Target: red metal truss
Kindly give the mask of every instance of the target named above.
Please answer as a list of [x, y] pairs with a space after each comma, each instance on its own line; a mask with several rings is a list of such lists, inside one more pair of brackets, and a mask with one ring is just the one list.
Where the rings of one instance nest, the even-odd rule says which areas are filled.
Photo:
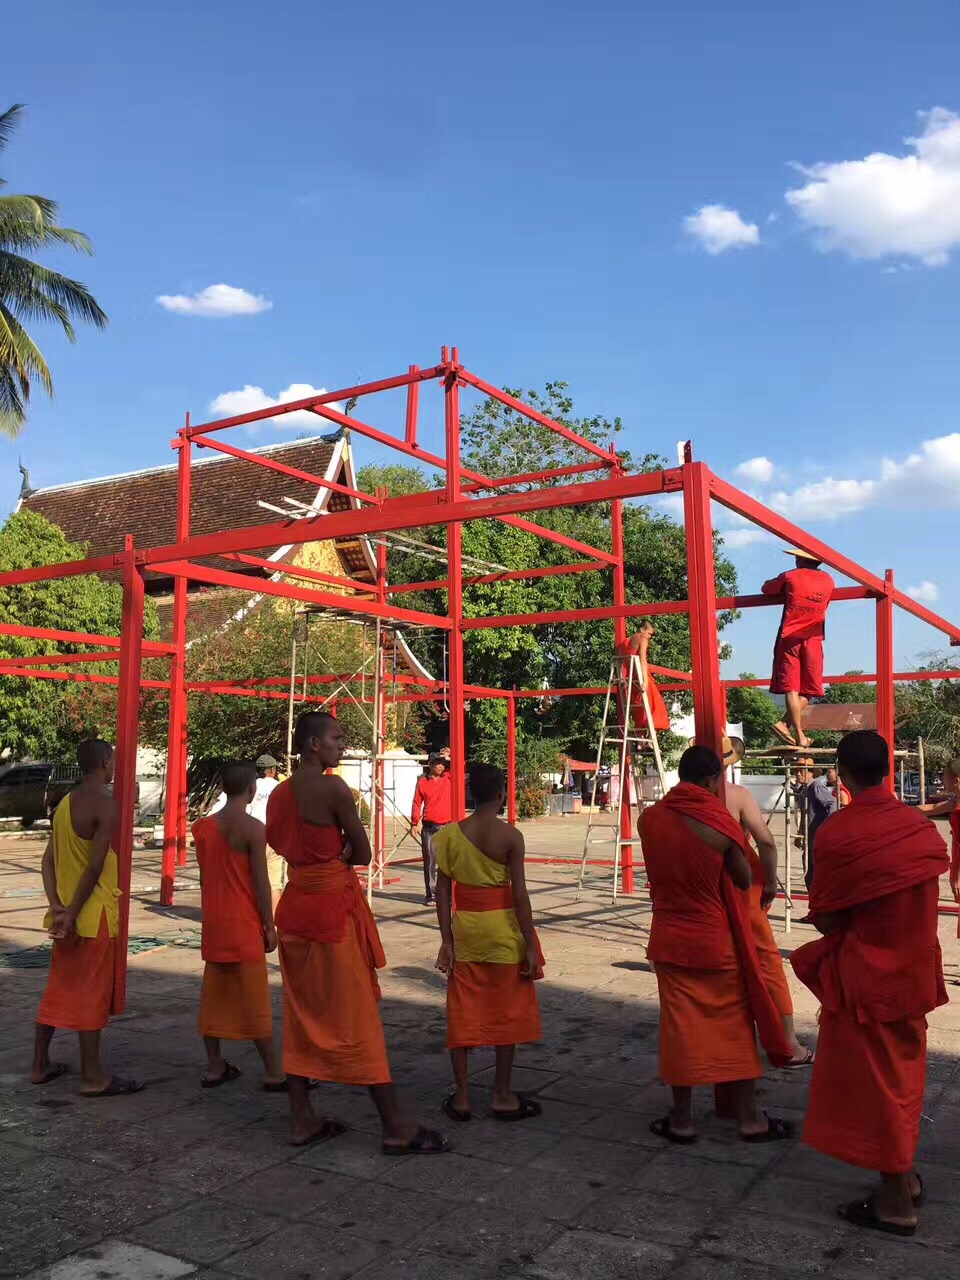
[[[450, 665], [445, 681], [401, 673], [386, 680], [387, 694], [369, 695], [353, 674], [305, 676], [299, 690], [301, 700], [336, 707], [338, 696], [374, 704], [376, 742], [383, 743], [385, 702], [444, 702], [449, 710], [455, 810], [463, 814], [466, 703], [473, 698], [504, 698], [509, 820], [516, 819], [517, 700], [543, 697], [543, 689], [495, 689], [468, 683], [464, 666], [464, 634], [476, 629], [613, 620], [615, 642], [626, 639], [628, 619], [685, 613], [689, 616], [692, 674], [654, 666], [662, 688], [693, 691], [697, 740], [720, 748], [723, 688], [766, 685], [768, 680], [721, 680], [716, 620], [719, 612], [777, 605], [779, 600], [763, 595], [715, 596], [713, 500], [786, 541], [817, 556], [856, 584], [838, 589], [834, 601], [873, 600], [876, 614], [876, 674], [828, 677], [828, 683], [876, 683], [880, 730], [893, 742], [893, 690], [896, 680], [960, 679], [960, 670], [895, 672], [894, 617], [900, 607], [960, 644], [960, 629], [897, 590], [890, 571], [881, 578], [717, 477], [688, 451], [681, 467], [629, 475], [614, 448], [598, 445], [463, 368], [456, 348], [443, 348], [439, 363], [423, 368], [411, 364], [403, 374], [196, 426], [188, 420], [173, 443], [178, 452], [175, 542], [139, 550], [128, 540], [115, 554], [0, 574], [0, 588], [90, 573], [123, 573], [123, 613], [120, 637], [0, 623], [0, 635], [88, 647], [88, 652], [0, 658], [0, 676], [110, 685], [118, 689], [116, 745], [117, 849], [123, 898], [114, 1008], [123, 1008], [140, 690], [168, 690], [169, 708], [161, 902], [172, 902], [175, 868], [187, 859], [187, 695], [289, 699], [289, 677], [189, 682], [185, 676], [190, 581], [294, 601], [324, 612], [372, 620], [378, 628], [400, 623], [445, 631]], [[394, 499], [331, 481], [213, 438], [216, 433], [304, 410], [441, 471], [443, 486]], [[202, 535], [190, 533], [191, 464], [194, 447], [206, 447], [346, 496], [351, 508]], [[582, 462], [490, 478], [463, 466], [460, 456], [460, 392], [465, 389], [488, 396], [582, 451]], [[682, 493], [686, 522], [689, 599], [634, 604], [626, 590], [623, 530], [624, 503], [664, 493]], [[611, 569], [610, 603], [596, 608], [464, 618], [464, 587]], [[466, 521], [495, 519], [586, 559], [463, 577], [462, 530]], [[264, 558], [263, 549], [366, 536], [377, 540], [376, 581], [372, 584]], [[435, 581], [390, 586], [386, 533], [420, 527], [445, 528], [447, 575]], [[610, 547], [595, 547], [544, 527], [528, 517], [541, 511], [598, 503], [610, 506]], [[143, 640], [144, 575], [153, 571], [174, 577], [173, 636], [168, 644]], [[337, 406], [396, 390], [405, 392], [401, 434], [394, 435]], [[420, 444], [420, 412], [425, 384], [436, 384], [443, 402], [443, 454], [431, 453]], [[398, 608], [391, 597], [428, 588], [447, 592], [445, 615]], [[623, 891], [632, 892], [634, 872], [628, 788], [622, 788]], [[257, 579], [197, 561], [229, 560], [271, 575]], [[605, 695], [606, 686], [549, 690], [550, 698]], [[143, 658], [167, 659], [167, 678], [143, 678]], [[374, 816], [375, 858], [384, 855], [383, 813]], [[383, 783], [382, 751], [375, 750], [374, 787]], [[118, 674], [81, 668], [119, 662]], [[377, 656], [381, 691], [385, 680], [382, 646]], [[628, 709], [620, 707], [621, 732]]]

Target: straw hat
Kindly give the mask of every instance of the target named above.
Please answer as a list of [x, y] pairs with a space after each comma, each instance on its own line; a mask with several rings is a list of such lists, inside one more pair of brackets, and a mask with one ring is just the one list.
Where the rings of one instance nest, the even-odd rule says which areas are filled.
[[[722, 760], [725, 767], [735, 765], [742, 760], [745, 750], [745, 745], [742, 739], [735, 737], [724, 736], [722, 743]], [[696, 738], [690, 738], [689, 743], [690, 747], [699, 745]]]
[[783, 553], [792, 558], [806, 560], [816, 564], [822, 563], [820, 558], [804, 550], [797, 548], [787, 548]]

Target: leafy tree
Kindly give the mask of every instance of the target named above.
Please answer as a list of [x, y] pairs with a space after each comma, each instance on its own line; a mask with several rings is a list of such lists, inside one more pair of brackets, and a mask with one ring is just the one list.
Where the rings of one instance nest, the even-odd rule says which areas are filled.
[[[13, 757], [65, 759], [76, 742], [94, 730], [112, 737], [116, 711], [116, 687], [72, 685], [43, 678], [0, 677], [0, 746]], [[90, 576], [75, 577], [0, 587], [0, 621], [24, 626], [119, 636], [122, 613], [122, 586]], [[11, 516], [0, 530], [0, 572], [84, 559], [88, 553], [87, 545], [70, 542], [59, 528], [36, 513], [21, 511]], [[91, 646], [0, 634], [0, 656], [10, 657], [91, 651]], [[150, 639], [157, 635], [156, 614], [149, 600], [145, 613], [145, 635]], [[90, 668], [104, 674], [117, 674], [118, 663], [99, 663]]]
[[[83, 233], [59, 225], [57, 202], [41, 195], [0, 195], [0, 432], [16, 437], [24, 425], [33, 382], [38, 382], [49, 395], [53, 393], [52, 378], [45, 359], [25, 328], [24, 320], [56, 321], [71, 342], [75, 340], [74, 318], [102, 328], [108, 319], [85, 285], [32, 260], [32, 255], [52, 247], [65, 246], [83, 253], [92, 253], [91, 243]], [[0, 115], [0, 151], [7, 144], [24, 108], [17, 104]]]
[[[728, 717], [731, 723], [742, 723], [745, 743], [749, 747], [764, 747], [769, 742], [773, 725], [781, 719], [781, 712], [768, 693], [762, 689], [748, 687], [729, 689], [728, 694]], [[755, 679], [754, 673], [741, 673], [739, 679], [744, 680]]]
[[[518, 700], [518, 729], [530, 739], [543, 738], [563, 745], [576, 756], [595, 748], [603, 706], [601, 698], [549, 698], [549, 688], [606, 685], [615, 640], [612, 621], [472, 629], [465, 636], [466, 682], [496, 689], [547, 687], [547, 698]], [[462, 463], [491, 478], [584, 462], [583, 451], [496, 401], [488, 399], [461, 420]], [[623, 510], [627, 599], [635, 603], [687, 597], [685, 536], [682, 526], [641, 502], [629, 502]], [[609, 572], [595, 571], [553, 577], [468, 586], [464, 592], [464, 616], [509, 615], [608, 606], [612, 598]], [[512, 569], [575, 562], [578, 554], [495, 520], [483, 520], [463, 525], [463, 555], [491, 566]], [[545, 393], [511, 392], [594, 442], [608, 445], [620, 430], [619, 419], [578, 418], [563, 383], [548, 383]], [[610, 503], [601, 503], [536, 513], [532, 518], [546, 527], [602, 549], [610, 548]], [[689, 627], [684, 615], [660, 616], [651, 659], [658, 665], [686, 670], [690, 666]], [[362, 468], [359, 482], [368, 490], [380, 483], [394, 496], [430, 488], [430, 482], [417, 468]], [[502, 734], [502, 709], [495, 700], [472, 700], [468, 706], [471, 742], [482, 742]], [[444, 577], [444, 568], [391, 549], [389, 572], [393, 583]], [[412, 642], [425, 665], [441, 673], [445, 668], [444, 636], [439, 632], [426, 632]], [[411, 607], [444, 615], [447, 605], [445, 591], [429, 590], [400, 597]], [[736, 592], [735, 568], [721, 553], [718, 538], [717, 591], [726, 596]], [[442, 549], [446, 531], [434, 528], [414, 533]], [[638, 463], [641, 471], [663, 466], [663, 460], [649, 454]], [[733, 616], [720, 615], [721, 627]], [[536, 487], [533, 483], [516, 486], [520, 490]]]
[[[872, 683], [858, 683], [847, 684], [832, 684], [827, 687], [825, 695], [822, 701], [833, 704], [847, 704], [876, 703], [876, 685]], [[851, 669], [842, 674], [851, 676], [864, 674], [862, 669]]]
[[[912, 746], [922, 737], [928, 764], [934, 767], [942, 767], [947, 761], [960, 755], [960, 679], [938, 681], [919, 680], [897, 686], [895, 708], [897, 726], [898, 746]], [[953, 654], [936, 654], [929, 658], [918, 670], [957, 670], [960, 665]]]

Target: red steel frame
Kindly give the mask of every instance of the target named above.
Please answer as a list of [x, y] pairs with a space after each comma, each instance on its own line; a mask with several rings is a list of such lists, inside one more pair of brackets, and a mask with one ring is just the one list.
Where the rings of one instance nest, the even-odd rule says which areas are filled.
[[[404, 374], [197, 426], [187, 422], [171, 445], [178, 453], [175, 543], [139, 551], [128, 537], [118, 554], [0, 574], [0, 587], [121, 569], [124, 583], [120, 637], [0, 624], [0, 634], [93, 646], [93, 653], [0, 658], [0, 675], [99, 683], [117, 686], [116, 774], [117, 828], [115, 839], [123, 896], [114, 1010], [124, 1008], [135, 794], [139, 696], [144, 687], [170, 691], [161, 902], [173, 899], [175, 869], [186, 862], [187, 788], [187, 701], [190, 693], [285, 699], [287, 678], [186, 682], [186, 628], [190, 581], [281, 597], [384, 622], [403, 621], [445, 630], [450, 640], [447, 682], [398, 675], [389, 701], [446, 701], [450, 709], [450, 746], [456, 814], [463, 814], [465, 799], [464, 699], [497, 697], [505, 699], [509, 821], [516, 821], [517, 699], [543, 696], [543, 690], [492, 689], [465, 683], [464, 633], [473, 629], [613, 619], [615, 642], [625, 640], [629, 618], [686, 613], [690, 621], [691, 674], [654, 667], [665, 690], [692, 689], [697, 741], [719, 748], [723, 730], [723, 688], [768, 684], [765, 680], [723, 681], [719, 670], [718, 611], [778, 605], [768, 596], [716, 597], [712, 503], [718, 502], [851, 579], [857, 585], [838, 590], [836, 600], [874, 599], [876, 611], [876, 674], [827, 677], [830, 683], [876, 682], [878, 727], [893, 747], [895, 680], [959, 678], [959, 670], [914, 673], [894, 671], [894, 609], [902, 608], [960, 645], [960, 629], [898, 590], [890, 570], [881, 579], [718, 477], [687, 448], [682, 466], [644, 474], [627, 474], [612, 444], [607, 450], [479, 378], [461, 364], [457, 348], [443, 348], [437, 366], [410, 366]], [[329, 481], [211, 438], [217, 432], [305, 410], [438, 469], [446, 477], [444, 487], [393, 499]], [[194, 444], [348, 495], [357, 505], [351, 509], [203, 535], [190, 532], [191, 461]], [[378, 546], [376, 583], [371, 585], [263, 559], [254, 551], [429, 526], [446, 526], [448, 570], [444, 579], [389, 586], [385, 545]], [[459, 392], [464, 386], [488, 396], [584, 450], [583, 463], [493, 479], [461, 466]], [[684, 496], [689, 599], [636, 605], [627, 601], [623, 544], [623, 503], [628, 500], [679, 492]], [[464, 586], [612, 569], [611, 606], [465, 619]], [[581, 561], [463, 578], [462, 523], [482, 518], [495, 518], [584, 557]], [[533, 512], [599, 502], [610, 503], [610, 548], [598, 548], [550, 530], [526, 518]], [[340, 401], [374, 396], [397, 388], [407, 391], [402, 440], [336, 408]], [[143, 640], [145, 575], [152, 572], [175, 578], [172, 638], [168, 644]], [[444, 397], [444, 456], [427, 452], [418, 441], [421, 384], [438, 382]], [[391, 597], [418, 589], [447, 589], [447, 615], [397, 608]], [[277, 579], [256, 581], [197, 561], [215, 557], [273, 570]], [[168, 658], [168, 679], [143, 679], [143, 657]], [[634, 853], [627, 843], [622, 858], [623, 892], [634, 891]], [[322, 699], [322, 685], [352, 677], [310, 676], [306, 701]], [[78, 664], [119, 661], [118, 675], [76, 670]], [[601, 686], [549, 691], [549, 696], [595, 696], [607, 693]], [[632, 835], [628, 787], [623, 787], [622, 835]], [[376, 825], [377, 858], [385, 845], [382, 819]], [[548, 488], [502, 490], [549, 480]]]

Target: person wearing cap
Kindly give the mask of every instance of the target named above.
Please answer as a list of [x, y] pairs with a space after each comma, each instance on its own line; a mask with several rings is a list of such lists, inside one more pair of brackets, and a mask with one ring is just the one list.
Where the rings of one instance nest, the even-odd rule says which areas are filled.
[[796, 567], [765, 582], [762, 587], [763, 594], [784, 597], [784, 607], [775, 645], [770, 693], [785, 695], [787, 716], [774, 726], [774, 732], [781, 741], [790, 746], [808, 748], [812, 744], [803, 731], [802, 718], [811, 698], [823, 696], [823, 645], [826, 613], [836, 587], [832, 577], [820, 568], [821, 562], [813, 555], [797, 548], [786, 552], [795, 559]]
[[[281, 781], [278, 762], [272, 755], [264, 753], [256, 759], [257, 780], [254, 797], [247, 806], [246, 813], [266, 825], [267, 802], [271, 794]], [[281, 856], [268, 846], [266, 851], [267, 867], [274, 913], [285, 883], [286, 875], [286, 862]], [[210, 811], [210, 816], [222, 810], [227, 802], [227, 795], [222, 791], [217, 801]]]

